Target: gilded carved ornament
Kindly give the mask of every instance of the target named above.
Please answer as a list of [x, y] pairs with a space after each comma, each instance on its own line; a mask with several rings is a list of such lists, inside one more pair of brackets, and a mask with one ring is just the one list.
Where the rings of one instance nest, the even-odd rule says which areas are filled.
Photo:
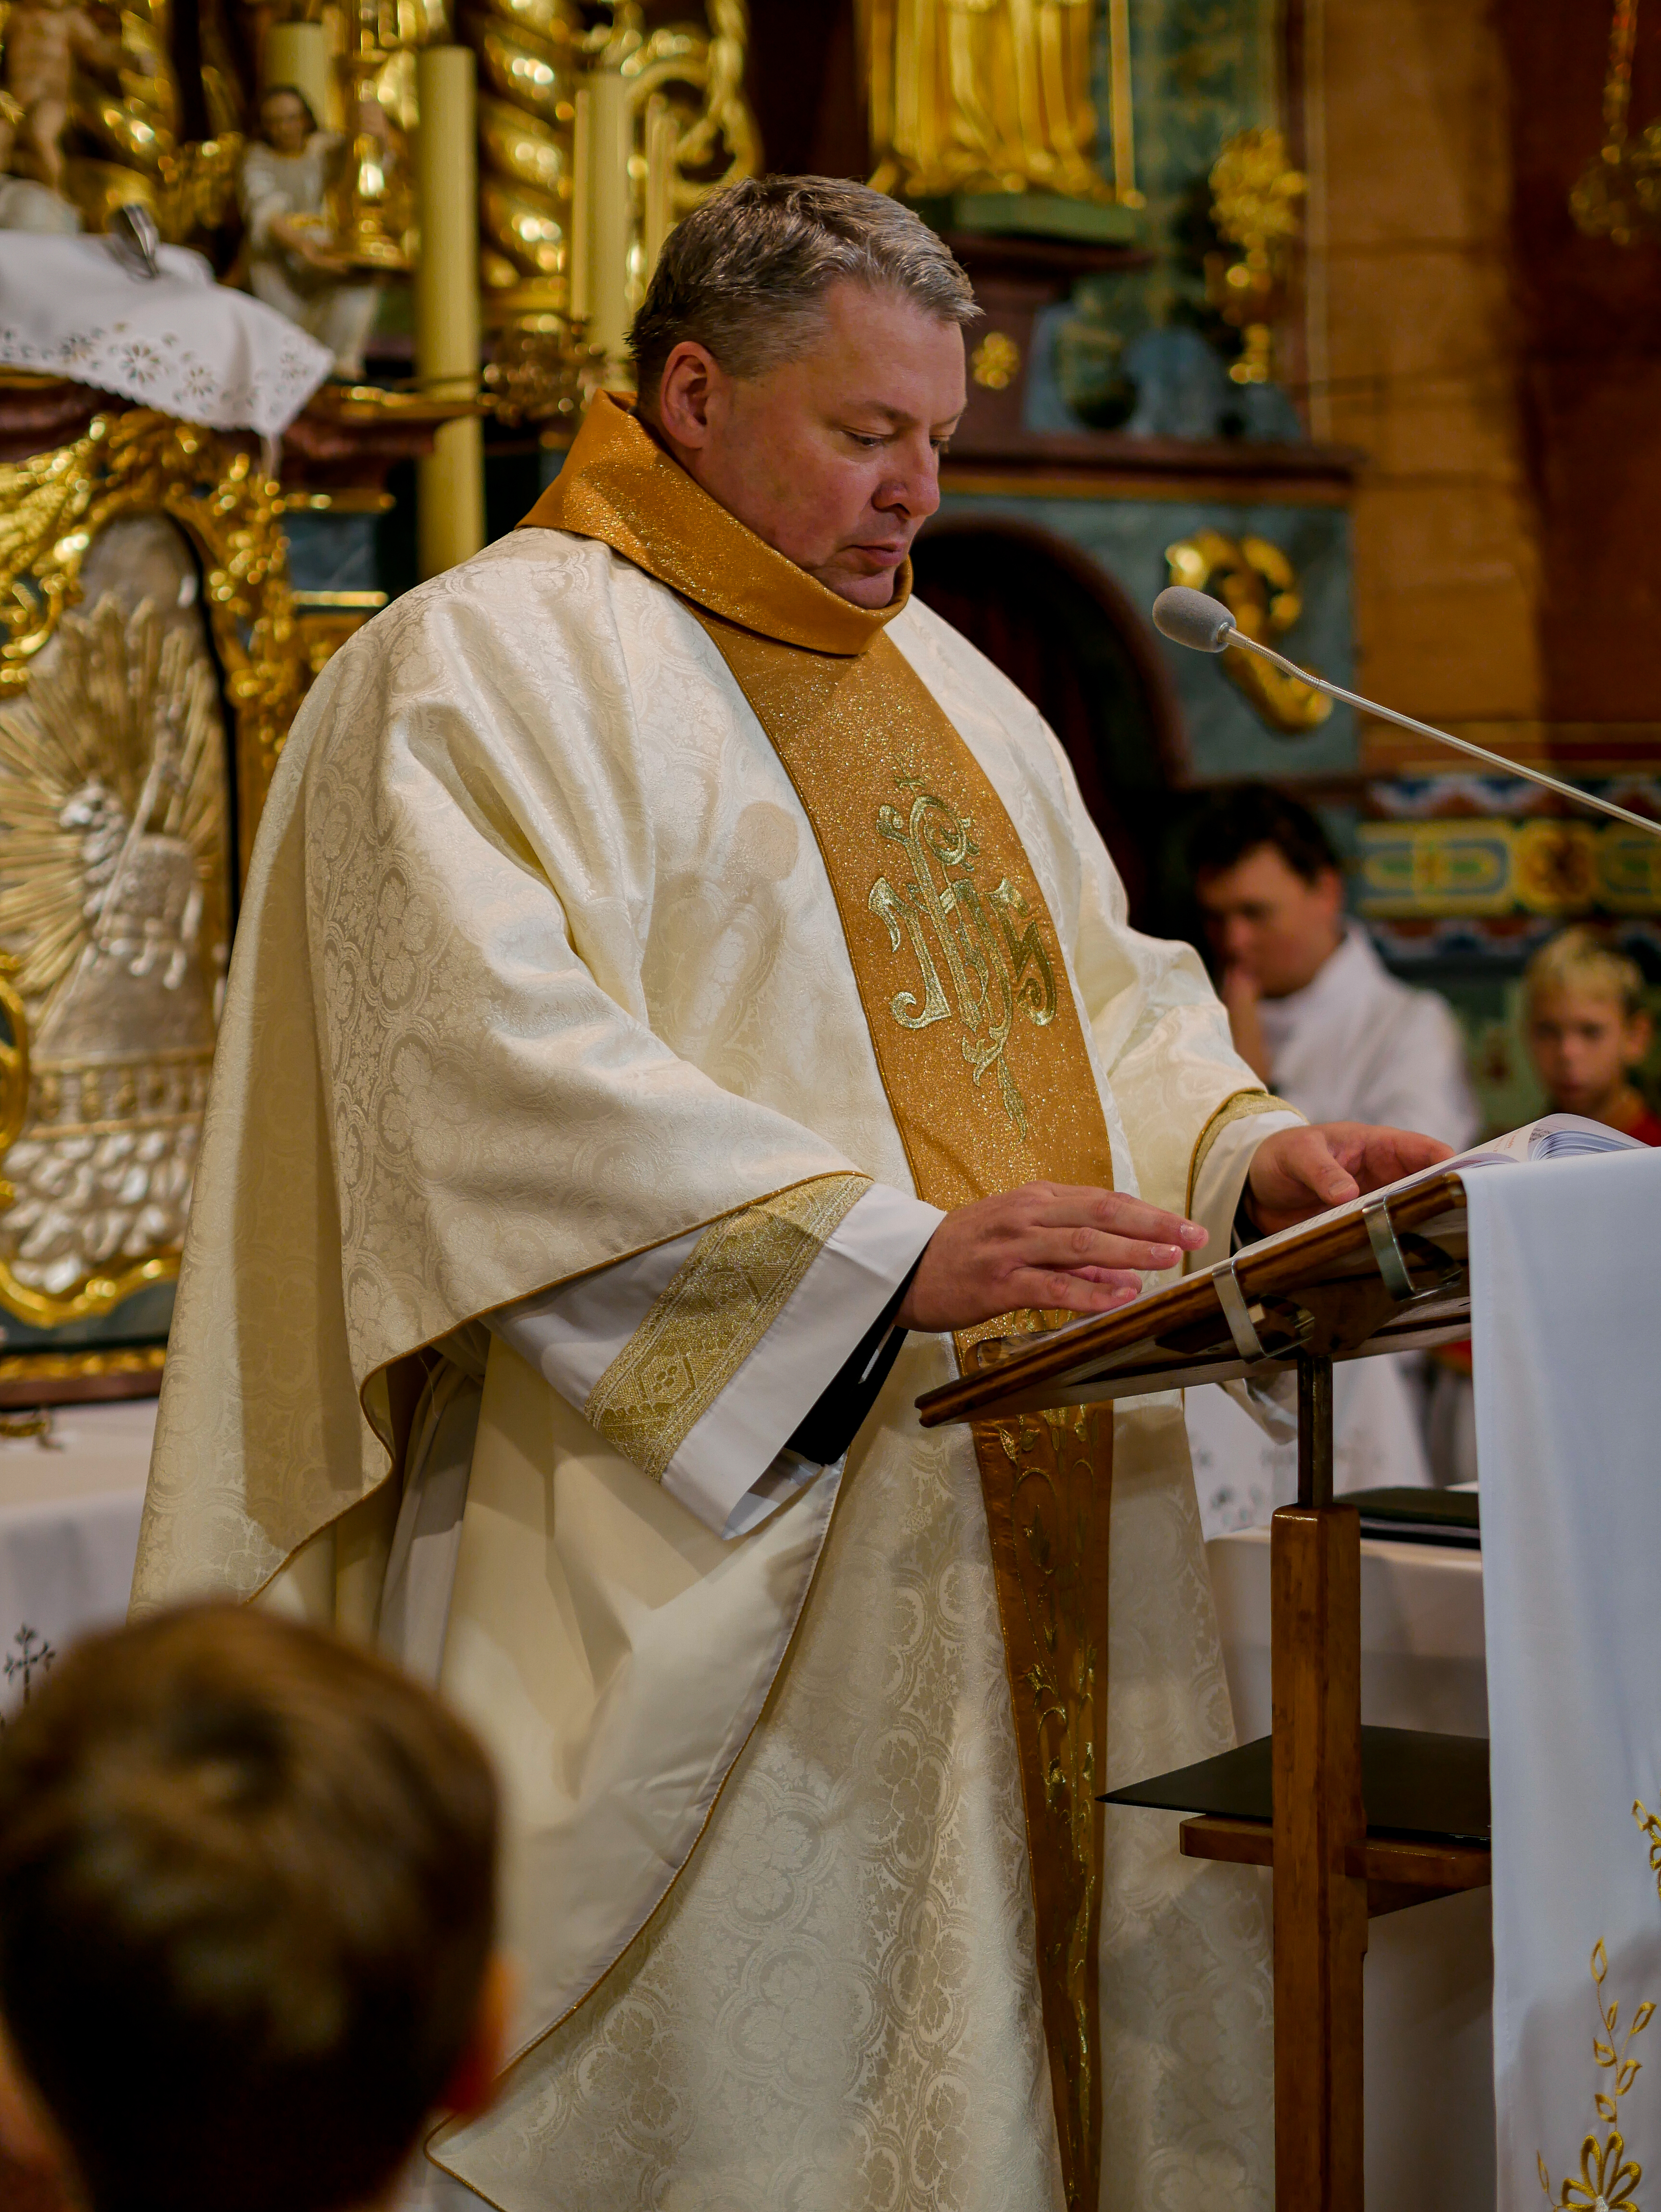
[[1231, 379], [1238, 384], [1261, 384], [1273, 380], [1273, 322], [1285, 309], [1288, 258], [1299, 230], [1307, 179], [1287, 161], [1285, 142], [1278, 129], [1241, 131], [1226, 143], [1210, 173], [1213, 220], [1220, 236], [1238, 249], [1236, 254], [1215, 253], [1206, 255], [1208, 301], [1225, 320], [1242, 332], [1242, 353], [1228, 368]]
[[759, 168], [760, 143], [742, 89], [750, 31], [745, 0], [705, 0], [704, 25], [668, 25], [648, 32], [638, 0], [621, 0], [592, 28], [573, 0], [467, 0], [459, 29], [478, 55], [479, 79], [481, 276], [486, 321], [505, 333], [490, 385], [509, 419], [575, 412], [580, 376], [596, 380], [604, 365], [589, 359], [581, 333], [609, 345], [615, 334], [599, 327], [633, 314], [669, 228], [712, 191]]
[[[233, 198], [241, 143], [241, 96], [213, 7], [201, 9], [202, 90], [213, 135], [204, 141], [181, 140], [179, 88], [168, 49], [172, 0], [128, 0], [110, 31], [88, 8], [46, 4], [46, 0], [13, 0], [0, 14], [6, 94], [0, 124], [0, 167], [31, 179], [75, 204], [88, 230], [103, 231], [115, 207], [137, 201], [150, 210], [165, 240], [179, 240], [221, 223]], [[65, 152], [60, 141], [72, 124], [76, 150]]]
[[969, 363], [971, 380], [983, 389], [1004, 391], [1015, 382], [1021, 366], [1021, 355], [1016, 341], [1004, 331], [992, 330], [981, 338], [971, 352]]
[[1038, 191], [1071, 198], [1141, 204], [1135, 181], [1131, 118], [1128, 0], [1110, 0], [1107, 11], [1113, 183], [1107, 182], [1093, 159], [1098, 120], [1090, 94], [1098, 14], [1093, 0], [863, 0], [859, 21], [869, 110], [875, 187], [916, 198], [966, 193]]
[[[74, 444], [0, 469], [0, 950], [7, 964], [0, 981], [0, 1150], [9, 1188], [0, 1199], [0, 1307], [40, 1329], [107, 1311], [140, 1288], [175, 1276], [228, 943], [228, 753], [234, 749], [243, 862], [301, 686], [276, 489], [238, 447], [145, 410], [97, 418]], [[84, 611], [84, 584], [111, 530], [134, 532], [149, 593], [136, 605], [105, 586]]]
[[[1243, 635], [1275, 647], [1299, 618], [1303, 609], [1294, 570], [1282, 550], [1269, 541], [1250, 534], [1237, 541], [1214, 529], [1204, 528], [1165, 549], [1170, 581], [1221, 598]], [[1283, 736], [1304, 735], [1323, 724], [1331, 714], [1331, 700], [1242, 649], [1230, 647], [1220, 658], [1224, 673], [1246, 697], [1269, 727]]]
[[[1519, 911], [1557, 918], [1573, 917], [1594, 910], [1616, 915], [1652, 915], [1661, 910], [1661, 848], [1654, 838], [1618, 822], [1595, 823], [1542, 815], [1513, 819], [1466, 816], [1364, 822], [1359, 825], [1358, 911], [1377, 919], [1509, 915]], [[1635, 790], [1629, 796], [1644, 804], [1646, 794]]]
[[240, 825], [239, 869], [245, 872], [259, 813], [301, 692], [280, 520], [281, 491], [249, 453], [210, 432], [143, 409], [97, 416], [75, 443], [0, 468], [0, 703], [27, 686], [31, 662], [55, 633], [65, 608], [79, 599], [81, 568], [95, 535], [117, 518], [150, 512], [165, 513], [182, 527], [203, 563], [204, 605], [234, 720]]
[[[29, 1080], [28, 1035], [25, 1005], [13, 981], [18, 963], [12, 956], [0, 952], [0, 1019], [3, 1019], [6, 1034], [0, 1041], [0, 1164], [27, 1119]], [[15, 1188], [0, 1175], [0, 1210], [9, 1206], [15, 1195]]]
[[1661, 118], [1650, 124], [1634, 137], [1629, 135], [1632, 72], [1637, 27], [1638, 0], [1614, 0], [1603, 102], [1603, 143], [1571, 190], [1569, 203], [1573, 220], [1585, 234], [1608, 238], [1624, 246], [1661, 236]]

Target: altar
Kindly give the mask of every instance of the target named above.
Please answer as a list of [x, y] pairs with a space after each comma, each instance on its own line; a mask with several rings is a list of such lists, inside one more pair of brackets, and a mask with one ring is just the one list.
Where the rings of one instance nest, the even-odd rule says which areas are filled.
[[77, 1638], [125, 1620], [155, 1419], [155, 1401], [140, 1398], [110, 1403], [80, 1402], [0, 1418], [0, 1723], [22, 1705]]

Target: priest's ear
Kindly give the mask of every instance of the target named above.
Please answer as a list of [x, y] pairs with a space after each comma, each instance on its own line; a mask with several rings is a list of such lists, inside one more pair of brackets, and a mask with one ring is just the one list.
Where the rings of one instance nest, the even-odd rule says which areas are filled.
[[672, 446], [697, 452], [705, 446], [719, 426], [718, 419], [731, 380], [708, 349], [693, 339], [677, 342], [666, 362], [654, 405], [647, 404], [642, 397], [642, 410]]
[[463, 2120], [475, 2117], [490, 2106], [507, 2058], [510, 2026], [520, 1993], [520, 1975], [515, 1964], [502, 1953], [494, 1953], [487, 1964], [471, 2031], [439, 2102], [444, 2112]]

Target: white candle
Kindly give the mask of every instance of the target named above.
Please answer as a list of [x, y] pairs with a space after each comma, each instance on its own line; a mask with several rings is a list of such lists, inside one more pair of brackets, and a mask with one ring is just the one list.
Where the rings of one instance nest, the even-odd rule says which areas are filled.
[[618, 68], [606, 66], [603, 59], [588, 79], [591, 189], [589, 194], [590, 249], [587, 288], [591, 310], [589, 342], [605, 349], [607, 385], [628, 384], [630, 379], [626, 347], [629, 325], [627, 289], [630, 206], [630, 156], [632, 150], [632, 125], [627, 86]]
[[262, 57], [261, 92], [274, 87], [290, 87], [301, 94], [310, 106], [319, 128], [328, 128], [338, 101], [334, 93], [327, 29], [322, 22], [274, 22], [266, 31]]
[[644, 283], [649, 286], [653, 271], [673, 222], [672, 192], [674, 176], [674, 154], [678, 132], [674, 113], [661, 95], [654, 94], [648, 100], [645, 117], [646, 173], [642, 231]]
[[[473, 397], [480, 363], [474, 56], [466, 46], [432, 46], [417, 54], [417, 176], [420, 249], [415, 273], [416, 362], [423, 388], [445, 397]], [[476, 415], [445, 424], [437, 432], [434, 453], [418, 463], [417, 554], [423, 577], [435, 575], [479, 550], [484, 542], [482, 422]]]
[[587, 89], [577, 90], [574, 104], [571, 213], [569, 228], [569, 313], [574, 321], [586, 324], [591, 313], [590, 281], [592, 213], [591, 100]]

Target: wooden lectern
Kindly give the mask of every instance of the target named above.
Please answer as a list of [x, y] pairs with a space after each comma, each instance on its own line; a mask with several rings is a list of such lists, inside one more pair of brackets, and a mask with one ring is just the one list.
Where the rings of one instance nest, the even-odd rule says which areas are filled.
[[1457, 1176], [1442, 1172], [1342, 1209], [1112, 1314], [1048, 1333], [983, 1344], [977, 1370], [918, 1401], [923, 1425], [989, 1419], [1208, 1382], [1296, 1372], [1299, 1501], [1273, 1515], [1271, 1534], [1272, 1736], [1201, 1764], [1114, 1792], [1104, 1801], [1185, 1810], [1180, 1847], [1188, 1855], [1274, 1869], [1274, 1946], [1276, 2203], [1280, 2212], [1354, 2212], [1363, 2201], [1362, 1970], [1368, 1917], [1489, 1881], [1487, 1742], [1361, 1725], [1360, 1705], [1360, 1513], [1333, 1498], [1332, 1366], [1338, 1361], [1456, 1340], [1469, 1334], [1465, 1194]]

